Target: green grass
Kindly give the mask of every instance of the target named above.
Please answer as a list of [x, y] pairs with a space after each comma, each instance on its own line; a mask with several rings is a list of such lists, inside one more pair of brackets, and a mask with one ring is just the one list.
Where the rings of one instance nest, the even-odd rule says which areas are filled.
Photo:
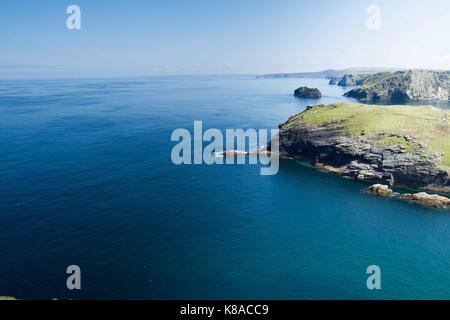
[[0, 300], [17, 300], [15, 298], [6, 296], [0, 296]]
[[[284, 129], [288, 129], [300, 125], [311, 125], [316, 126], [329, 125], [356, 136], [363, 134], [370, 135], [382, 135], [379, 144], [396, 144], [404, 146], [407, 151], [430, 151], [444, 153], [440, 164], [450, 169], [450, 111], [443, 110], [429, 106], [380, 106], [346, 103], [315, 106], [309, 110], [293, 117], [285, 124]], [[428, 147], [424, 148], [417, 143], [406, 140], [405, 136], [413, 137], [414, 141], [424, 144]]]
[[393, 137], [389, 135], [385, 135], [379, 140], [379, 144], [382, 145], [400, 145], [404, 147], [407, 152], [420, 152], [422, 151], [422, 147], [418, 144], [412, 141], [407, 141], [404, 137], [400, 136], [396, 137], [398, 136]]
[[385, 72], [383, 73], [379, 73], [368, 77], [365, 81], [363, 85], [358, 88], [367, 88], [378, 83], [379, 82], [389, 78], [393, 77], [393, 74], [389, 72]]
[[407, 80], [407, 78], [411, 76], [411, 71], [400, 71], [396, 72], [384, 72], [375, 74], [368, 77], [367, 78], [362, 85], [357, 87], [356, 89], [358, 90], [362, 90], [369, 89], [383, 81], [389, 79], [397, 78], [397, 79], [405, 81]]

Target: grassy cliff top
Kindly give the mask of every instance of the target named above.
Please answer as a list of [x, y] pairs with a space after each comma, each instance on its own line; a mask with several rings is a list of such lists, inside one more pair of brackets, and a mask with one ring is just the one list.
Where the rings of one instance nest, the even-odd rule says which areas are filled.
[[384, 73], [380, 73], [373, 75], [372, 75], [365, 79], [364, 83], [358, 88], [363, 89], [367, 89], [378, 84], [378, 83], [388, 79], [393, 78], [407, 77], [410, 73], [408, 72], [398, 72], [394, 73], [388, 72], [382, 72]]
[[[344, 132], [357, 136], [363, 135], [369, 136], [381, 135], [380, 143], [401, 145], [412, 151], [431, 151], [443, 154], [441, 164], [450, 169], [450, 112], [430, 106], [380, 106], [346, 103], [338, 103], [329, 105], [317, 105], [293, 117], [282, 128], [289, 129], [298, 126], [330, 126], [338, 128]], [[423, 147], [415, 142], [426, 145]]]

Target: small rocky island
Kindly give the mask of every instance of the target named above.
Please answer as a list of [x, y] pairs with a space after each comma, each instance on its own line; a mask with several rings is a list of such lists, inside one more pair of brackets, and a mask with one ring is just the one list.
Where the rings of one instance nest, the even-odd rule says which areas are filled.
[[438, 71], [414, 70], [408, 71], [385, 72], [367, 76], [356, 83], [357, 87], [346, 93], [345, 96], [365, 101], [416, 101], [433, 100], [448, 101], [450, 96], [450, 72]]
[[[384, 185], [388, 188], [403, 186], [437, 192], [450, 193], [450, 112], [429, 106], [418, 107], [404, 106], [376, 106], [346, 103], [310, 106], [307, 110], [291, 118], [280, 126], [280, 152], [283, 156], [309, 162], [319, 169], [338, 174], [346, 178]], [[413, 201], [416, 196], [410, 196]]]
[[294, 96], [300, 98], [307, 98], [318, 99], [322, 97], [322, 95], [319, 89], [315, 88], [301, 87], [294, 91]]

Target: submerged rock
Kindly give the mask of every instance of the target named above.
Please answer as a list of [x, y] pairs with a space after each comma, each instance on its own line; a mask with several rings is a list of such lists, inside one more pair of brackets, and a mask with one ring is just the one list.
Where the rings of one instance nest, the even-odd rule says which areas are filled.
[[341, 175], [343, 172], [342, 168], [338, 168], [320, 163], [316, 163], [315, 166], [315, 167], [321, 171], [328, 173], [336, 174]]
[[322, 95], [320, 91], [316, 88], [300, 87], [294, 91], [294, 95], [299, 98], [312, 98], [317, 99], [322, 97]]

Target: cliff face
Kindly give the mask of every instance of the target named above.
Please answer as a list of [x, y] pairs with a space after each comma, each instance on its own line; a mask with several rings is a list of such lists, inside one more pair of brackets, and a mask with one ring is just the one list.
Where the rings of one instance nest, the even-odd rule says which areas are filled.
[[[443, 154], [450, 146], [449, 127], [446, 112], [428, 107], [423, 117], [429, 117], [436, 122], [436, 131], [431, 134], [440, 134], [442, 128], [447, 134], [441, 139], [448, 139], [442, 145], [436, 146], [430, 137], [423, 137], [419, 135], [422, 120], [415, 121], [404, 109], [413, 107], [396, 107], [392, 111], [385, 107], [364, 106], [349, 104], [332, 105], [311, 107], [306, 111], [290, 119], [280, 127], [280, 152], [290, 157], [308, 161], [325, 170], [340, 174], [345, 177], [372, 183], [380, 183], [392, 185], [397, 184], [415, 187], [428, 188], [445, 191], [450, 187], [447, 159]], [[382, 124], [377, 129], [376, 124], [378, 120], [384, 123], [385, 117], [392, 113], [393, 118], [392, 130], [388, 130], [391, 126]], [[404, 120], [411, 122], [404, 131], [398, 128]], [[424, 141], [434, 145], [429, 148]]]
[[330, 82], [329, 80], [329, 85], [337, 85], [339, 83], [340, 79], [340, 78], [335, 77], [331, 77]]
[[344, 86], [342, 87], [351, 86], [357, 86], [362, 84], [367, 76], [367, 75], [360, 74], [358, 75], [351, 74], [347, 74], [343, 76], [338, 83], [338, 86]]
[[424, 71], [400, 71], [394, 73], [386, 72], [373, 75], [366, 78], [359, 87], [349, 91], [344, 95], [361, 100], [371, 101], [376, 100], [390, 101], [401, 100], [441, 100], [448, 101], [450, 96], [450, 72]]

